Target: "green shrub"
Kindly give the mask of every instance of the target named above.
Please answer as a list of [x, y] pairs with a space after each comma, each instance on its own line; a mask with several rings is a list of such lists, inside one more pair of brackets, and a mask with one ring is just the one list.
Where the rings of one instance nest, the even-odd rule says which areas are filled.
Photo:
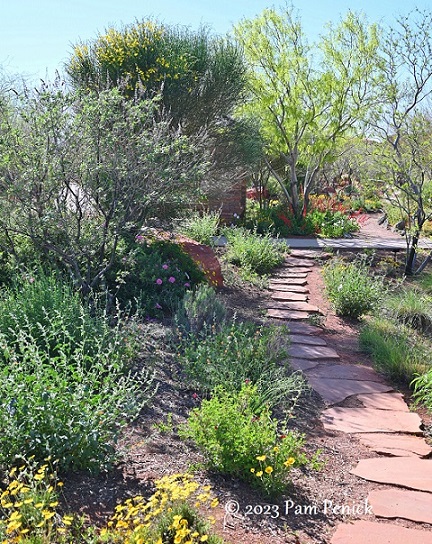
[[286, 406], [295, 403], [299, 395], [305, 388], [305, 383], [298, 372], [288, 375], [285, 367], [280, 364], [281, 359], [287, 356], [285, 347], [288, 341], [279, 328], [263, 326], [259, 327], [250, 323], [238, 323], [234, 321], [222, 327], [220, 331], [206, 337], [188, 337], [182, 345], [183, 351], [180, 360], [191, 386], [206, 394], [221, 386], [230, 391], [239, 391], [245, 382], [249, 382], [257, 386], [263, 404], [268, 403], [271, 407], [281, 402]]
[[323, 237], [328, 238], [340, 238], [350, 234], [359, 230], [359, 226], [358, 222], [352, 219], [344, 213], [339, 211], [327, 211], [323, 212], [315, 210], [309, 213], [311, 222], [314, 226], [314, 230]]
[[[48, 456], [59, 459], [61, 469], [88, 469], [97, 471], [111, 464], [115, 457], [114, 445], [120, 431], [125, 424], [136, 417], [144, 404], [151, 396], [152, 378], [151, 373], [145, 370], [132, 374], [130, 367], [131, 361], [125, 343], [129, 341], [128, 335], [120, 323], [114, 328], [104, 330], [104, 336], [93, 336], [90, 351], [85, 340], [79, 343], [68, 335], [69, 316], [56, 311], [52, 316], [53, 320], [51, 324], [38, 323], [37, 336], [32, 335], [33, 326], [10, 330], [8, 336], [0, 332], [0, 467], [11, 463], [16, 455], [35, 456], [38, 461]], [[55, 339], [57, 343], [53, 355], [47, 347]]]
[[284, 257], [288, 250], [287, 246], [280, 242], [271, 239], [269, 235], [259, 235], [255, 233], [251, 233], [243, 228], [228, 228], [223, 231], [227, 239], [227, 251], [225, 257], [227, 261], [238, 266], [247, 274], [266, 274], [283, 262]]
[[345, 263], [339, 260], [334, 260], [324, 267], [323, 273], [327, 295], [332, 303], [337, 315], [358, 319], [362, 316], [372, 311], [383, 297], [385, 290], [382, 278], [371, 276], [368, 266], [362, 261], [356, 261], [349, 263]]
[[210, 246], [214, 245], [213, 239], [218, 233], [220, 218], [220, 212], [210, 211], [211, 212], [195, 213], [193, 214], [182, 222], [179, 227], [179, 232], [200, 243], [205, 244]]
[[417, 335], [399, 323], [385, 318], [373, 318], [363, 327], [360, 333], [360, 347], [371, 355], [378, 369], [397, 381], [409, 384], [416, 374], [424, 372], [428, 364], [430, 349]]
[[221, 388], [216, 389], [212, 398], [203, 401], [200, 407], [191, 411], [186, 427], [183, 430], [183, 436], [192, 438], [205, 456], [210, 467], [224, 474], [232, 474], [255, 485], [270, 495], [283, 491], [288, 481], [289, 472], [293, 466], [298, 466], [306, 463], [306, 457], [301, 451], [304, 441], [303, 436], [293, 432], [279, 432], [277, 419], [272, 418], [268, 406], [257, 407], [260, 403], [260, 396], [256, 387], [244, 383], [239, 392], [228, 392]]
[[[0, 332], [6, 339], [9, 345], [15, 343], [17, 338], [17, 331], [29, 335], [34, 343], [52, 357], [59, 355], [59, 349], [65, 349], [71, 359], [75, 350], [80, 350], [84, 355], [89, 355], [100, 350], [100, 345], [109, 345], [111, 337], [111, 330], [104, 315], [91, 316], [87, 305], [83, 303], [78, 293], [74, 292], [70, 284], [53, 275], [47, 275], [42, 272], [38, 272], [33, 275], [27, 274], [14, 282], [13, 286], [3, 291], [0, 300]], [[118, 357], [123, 356], [119, 348]]]
[[107, 277], [108, 286], [110, 291], [115, 293], [122, 307], [130, 307], [144, 316], [161, 317], [166, 314], [173, 314], [177, 309], [179, 303], [183, 298], [186, 292], [204, 280], [204, 274], [192, 259], [178, 244], [167, 241], [152, 241], [139, 234], [132, 246], [132, 252], [125, 255]]
[[206, 284], [201, 284], [193, 291], [188, 291], [181, 302], [177, 311], [175, 318], [176, 325], [180, 333], [191, 334], [197, 336], [204, 336], [220, 328], [225, 322], [227, 310], [225, 306], [217, 297], [215, 289]]

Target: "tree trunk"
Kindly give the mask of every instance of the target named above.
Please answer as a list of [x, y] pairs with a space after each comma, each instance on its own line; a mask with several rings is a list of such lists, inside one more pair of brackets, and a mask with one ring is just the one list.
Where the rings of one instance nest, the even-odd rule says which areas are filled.
[[410, 276], [414, 275], [415, 271], [415, 264], [417, 248], [419, 239], [419, 235], [416, 233], [413, 237], [410, 244], [407, 248], [407, 253], [405, 269], [405, 275]]

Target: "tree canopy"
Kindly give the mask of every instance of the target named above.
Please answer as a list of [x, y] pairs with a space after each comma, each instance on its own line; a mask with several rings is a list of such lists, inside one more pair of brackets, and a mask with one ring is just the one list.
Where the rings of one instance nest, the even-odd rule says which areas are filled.
[[267, 9], [255, 19], [244, 21], [235, 28], [235, 34], [244, 51], [250, 72], [248, 83], [251, 97], [242, 108], [243, 112], [259, 120], [267, 151], [268, 163], [272, 173], [279, 182], [294, 214], [299, 216], [306, 211], [309, 195], [325, 162], [331, 160], [341, 139], [353, 134], [361, 121], [365, 119], [375, 101], [372, 84], [376, 75], [376, 58], [379, 41], [377, 27], [366, 23], [363, 18], [350, 12], [338, 26], [330, 25], [327, 33], [316, 46], [308, 45], [300, 21], [295, 17], [292, 7], [279, 11]]

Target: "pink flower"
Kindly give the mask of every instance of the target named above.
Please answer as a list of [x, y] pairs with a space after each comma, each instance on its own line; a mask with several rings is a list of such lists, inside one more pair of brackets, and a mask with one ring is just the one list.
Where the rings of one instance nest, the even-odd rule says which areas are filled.
[[192, 398], [196, 400], [197, 398], [198, 400], [198, 394], [197, 393], [193, 393]]
[[158, 285], [162, 285], [163, 281], [162, 279], [158, 278], [155, 283]]
[[135, 239], [137, 243], [138, 242], [142, 242], [144, 240], [144, 236], [140, 235], [137, 235]]
[[166, 270], [170, 267], [166, 264], [163, 264], [162, 267], [162, 269]]
[[168, 278], [168, 281], [171, 283], [173, 283], [177, 280], [172, 276]]
[[188, 282], [187, 281], [184, 285], [185, 288], [190, 288], [190, 283]]

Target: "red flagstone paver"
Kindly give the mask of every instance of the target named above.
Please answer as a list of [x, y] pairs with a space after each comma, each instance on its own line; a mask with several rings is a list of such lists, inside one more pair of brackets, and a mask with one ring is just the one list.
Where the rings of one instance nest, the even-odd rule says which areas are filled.
[[359, 434], [360, 442], [374, 451], [378, 453], [400, 457], [415, 456], [426, 457], [432, 453], [432, 448], [428, 445], [424, 439], [416, 436], [392, 434], [370, 433]]
[[356, 380], [357, 381], [370, 381], [374, 382], [385, 383], [384, 378], [381, 376], [372, 368], [360, 365], [346, 365], [334, 364], [330, 366], [321, 367], [308, 375], [308, 377], [330, 379]]
[[373, 458], [360, 460], [357, 466], [350, 472], [353, 474], [367, 480], [376, 482], [389, 484], [432, 493], [432, 459], [423, 459], [416, 457], [386, 457], [384, 458]]
[[289, 280], [293, 278], [294, 277], [301, 279], [305, 279], [307, 278], [307, 274], [300, 274], [292, 275], [280, 277], [272, 277], [270, 283], [282, 285], [289, 284]]
[[315, 262], [310, 259], [306, 259], [294, 258], [286, 257], [283, 266], [288, 267], [309, 267], [314, 266]]
[[388, 489], [384, 490], [375, 490], [370, 493], [368, 499], [374, 514], [379, 517], [390, 518], [402, 518], [421, 523], [427, 523], [432, 524], [432, 494], [422, 492], [397, 489]]
[[295, 358], [316, 359], [334, 359], [339, 360], [340, 358], [336, 351], [332, 348], [325, 346], [314, 346], [296, 345], [294, 346], [290, 346], [289, 351], [290, 356]]
[[320, 311], [318, 307], [314, 305], [310, 304], [306, 302], [286, 302], [285, 305], [288, 310], [301, 311], [315, 313], [320, 313]]
[[311, 272], [312, 272], [312, 268], [308, 267], [295, 267], [297, 268], [289, 267], [282, 267], [275, 273], [274, 277], [280, 278], [289, 277], [293, 275], [294, 274], [307, 274]]
[[432, 544], [432, 533], [426, 530], [412, 529], [406, 528], [399, 525], [361, 520], [351, 523], [344, 523], [339, 525], [329, 544]]
[[319, 365], [321, 363], [317, 360], [313, 361], [312, 360], [304, 359], [291, 358], [290, 357], [289, 362], [294, 370], [298, 370], [303, 371], [313, 368]]
[[303, 286], [307, 285], [307, 280], [305, 279], [292, 278], [283, 285], [270, 283], [269, 285], [269, 289], [272, 290], [284, 290], [289, 291], [291, 286]]
[[362, 402], [364, 406], [370, 408], [374, 408], [384, 410], [388, 410], [409, 411], [409, 408], [405, 402], [402, 394], [397, 392], [393, 392], [383, 395], [378, 393], [378, 394], [359, 395], [357, 398]]
[[[324, 410], [321, 415], [321, 420], [325, 428], [331, 430], [338, 430], [346, 433], [379, 432], [403, 432], [413, 434], [421, 434], [420, 426], [421, 420], [418, 414], [399, 411], [379, 410], [368, 408], [351, 408], [335, 407]], [[369, 384], [372, 390], [375, 387], [378, 392], [380, 387], [385, 388], [385, 385], [374, 382], [358, 382], [360, 384]], [[315, 386], [319, 386], [320, 382], [316, 383], [315, 380], [310, 380], [310, 384], [320, 395], [320, 391]], [[355, 385], [357, 382], [350, 380], [345, 381]], [[343, 380], [332, 380], [333, 383]]]
[[326, 346], [327, 342], [323, 339], [317, 336], [310, 335], [296, 334], [290, 334], [290, 340], [291, 344], [313, 345], [320, 346]]
[[273, 290], [280, 291], [292, 292], [308, 294], [310, 292], [308, 288], [304, 286], [299, 285], [295, 285], [289, 284], [291, 285], [283, 284], [271, 284], [273, 283], [269, 284], [274, 286]]
[[288, 322], [287, 327], [292, 334], [302, 334], [313, 335], [320, 334], [324, 331], [322, 329], [316, 326], [305, 323], [289, 323]]
[[[325, 379], [320, 377], [316, 378], [308, 374], [308, 381], [311, 386], [323, 399], [327, 404], [332, 405], [343, 401], [347, 398], [360, 393], [386, 392], [392, 390], [392, 387], [382, 383], [371, 381], [358, 381], [350, 379]], [[327, 423], [332, 429], [335, 424], [332, 420], [330, 421], [326, 418]], [[336, 428], [346, 432], [354, 432], [354, 431]], [[372, 431], [368, 427], [365, 431]], [[322, 366], [326, 369], [326, 365], [320, 365]]]
[[293, 311], [277, 309], [270, 308], [267, 312], [267, 316], [271, 318], [287, 320], [305, 320], [309, 318], [309, 314], [307, 312]]
[[306, 294], [298, 293], [294, 293], [286, 291], [275, 291], [271, 294], [271, 298], [274, 300], [291, 301], [298, 301], [307, 302], [308, 298]]

